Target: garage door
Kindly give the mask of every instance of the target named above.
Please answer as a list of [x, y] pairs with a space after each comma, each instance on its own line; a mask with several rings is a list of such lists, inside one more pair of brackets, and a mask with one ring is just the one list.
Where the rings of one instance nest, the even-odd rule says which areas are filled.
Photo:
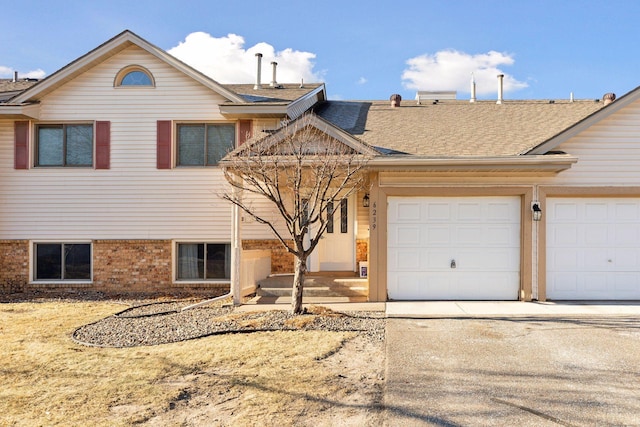
[[520, 197], [446, 197], [442, 198], [420, 197], [388, 197], [388, 297], [395, 300], [517, 300], [520, 284]]
[[640, 300], [640, 199], [618, 198], [548, 198], [547, 206], [547, 298], [558, 300]]

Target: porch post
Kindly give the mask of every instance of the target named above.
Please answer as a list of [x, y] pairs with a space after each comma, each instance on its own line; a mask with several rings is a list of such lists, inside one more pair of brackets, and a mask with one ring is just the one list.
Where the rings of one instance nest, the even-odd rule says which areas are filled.
[[[241, 260], [242, 256], [241, 225], [241, 209], [236, 204], [232, 204], [232, 239], [231, 244], [232, 248], [231, 255], [231, 259], [232, 267], [230, 276], [231, 284], [231, 290], [233, 297], [233, 305], [241, 305]], [[239, 200], [242, 196], [242, 191], [233, 186], [233, 197]]]

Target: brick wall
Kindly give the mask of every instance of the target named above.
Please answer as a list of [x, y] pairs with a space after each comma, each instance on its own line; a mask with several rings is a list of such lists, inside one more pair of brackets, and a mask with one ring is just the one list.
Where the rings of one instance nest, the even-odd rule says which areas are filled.
[[367, 240], [363, 239], [357, 239], [356, 242], [356, 263], [363, 261], [367, 261], [368, 259], [368, 238]]
[[112, 293], [143, 292], [158, 292], [172, 287], [171, 240], [95, 240], [93, 244], [93, 278], [94, 284], [93, 289]]
[[29, 278], [29, 242], [26, 240], [0, 240], [0, 293], [10, 293], [23, 291], [27, 286]]
[[229, 291], [229, 283], [189, 283], [181, 284], [172, 282], [172, 242], [168, 240], [93, 240], [93, 283], [68, 283], [29, 284], [29, 242], [25, 240], [14, 241], [0, 241], [0, 293], [13, 293], [31, 290], [54, 291], [58, 292], [87, 291], [103, 292], [107, 294], [205, 294], [209, 296], [221, 295]]

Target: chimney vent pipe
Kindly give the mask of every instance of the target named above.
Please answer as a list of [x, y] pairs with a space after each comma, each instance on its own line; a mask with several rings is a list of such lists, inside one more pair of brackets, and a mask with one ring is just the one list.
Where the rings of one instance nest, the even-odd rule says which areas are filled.
[[271, 87], [277, 87], [278, 85], [276, 78], [276, 74], [277, 62], [273, 61], [272, 63], [271, 61], [272, 69], [272, 80], [270, 84]]
[[18, 80], [18, 71], [14, 71], [14, 75], [13, 82], [17, 82]]
[[476, 84], [475, 80], [474, 75], [475, 74], [471, 73], [471, 92], [470, 103], [474, 103], [476, 100]]
[[261, 60], [263, 55], [260, 53], [256, 53], [255, 55], [257, 58], [257, 70], [256, 83], [254, 86], [254, 90], [257, 90], [262, 89], [261, 84]]
[[503, 100], [503, 82], [504, 74], [499, 74], [498, 76], [497, 74], [499, 84], [498, 87], [498, 97], [497, 104], [502, 104]]

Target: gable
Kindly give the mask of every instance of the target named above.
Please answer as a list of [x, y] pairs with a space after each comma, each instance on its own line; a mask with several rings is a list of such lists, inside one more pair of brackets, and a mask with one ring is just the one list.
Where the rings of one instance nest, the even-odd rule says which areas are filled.
[[359, 155], [370, 157], [379, 154], [376, 150], [340, 129], [323, 120], [311, 112], [286, 124], [270, 134], [264, 133], [251, 141], [228, 154], [224, 160], [229, 160], [250, 153], [259, 153], [259, 155], [276, 156], [289, 156], [296, 155], [311, 156], [323, 154], [334, 155]]
[[153, 45], [131, 32], [127, 30], [64, 67], [13, 99], [14, 103], [34, 102], [110, 58], [131, 47], [135, 46], [180, 72], [231, 101], [236, 102], [245, 102], [241, 97], [203, 74], [175, 58], [163, 50]]
[[636, 99], [619, 108], [608, 110], [619, 101], [616, 101], [602, 111], [607, 113], [583, 130], [561, 142], [554, 149], [558, 151], [566, 152], [578, 158], [578, 162], [570, 170], [556, 177], [560, 181], [579, 183], [588, 183], [604, 185], [640, 185], [640, 99]]
[[[91, 120], [107, 116], [117, 120], [130, 120], [131, 115], [149, 115], [156, 119], [163, 118], [190, 120], [209, 119], [223, 119], [216, 106], [226, 100], [214, 91], [204, 90], [202, 85], [160, 60], [136, 46], [130, 46], [47, 94], [39, 101], [40, 120]], [[117, 74], [124, 68], [134, 63], [148, 70], [154, 76], [155, 86], [129, 87], [115, 87], [114, 82]]]

